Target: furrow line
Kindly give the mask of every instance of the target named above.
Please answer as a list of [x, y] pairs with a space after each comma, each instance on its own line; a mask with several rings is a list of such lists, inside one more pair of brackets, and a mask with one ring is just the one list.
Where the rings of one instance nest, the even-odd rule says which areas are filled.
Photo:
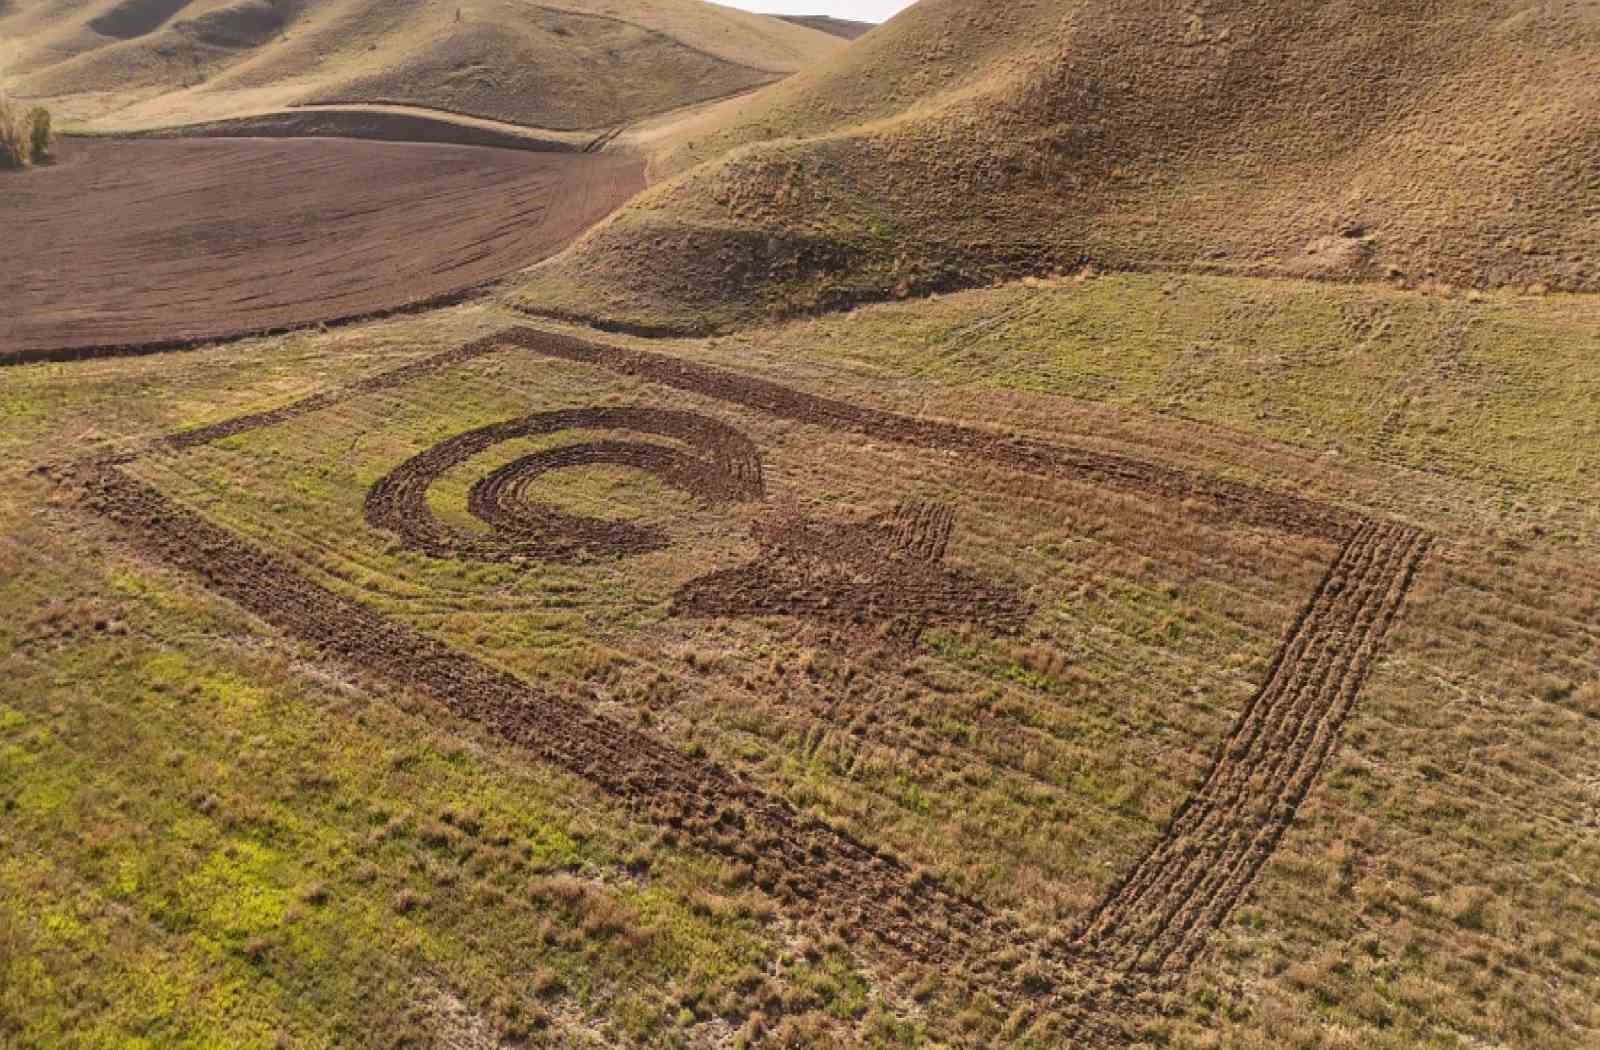
[[1199, 788], [1178, 808], [1162, 838], [1085, 919], [1070, 940], [1081, 949], [1095, 942], [1104, 943], [1107, 931], [1125, 927], [1153, 886], [1160, 882], [1172, 855], [1210, 815], [1225, 783], [1234, 779], [1239, 757], [1248, 754], [1261, 737], [1263, 726], [1270, 725], [1277, 708], [1275, 701], [1293, 679], [1321, 624], [1327, 607], [1342, 588], [1350, 567], [1370, 557], [1374, 528], [1370, 524], [1362, 527], [1330, 566], [1318, 588], [1297, 619], [1271, 665], [1266, 680], [1243, 711], [1230, 734], [1219, 744], [1209, 771]]

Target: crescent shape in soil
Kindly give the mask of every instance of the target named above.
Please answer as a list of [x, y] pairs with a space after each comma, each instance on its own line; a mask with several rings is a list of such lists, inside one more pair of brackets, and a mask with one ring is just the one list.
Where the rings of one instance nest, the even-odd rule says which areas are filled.
[[[694, 412], [639, 407], [560, 409], [493, 424], [449, 438], [406, 461], [372, 486], [365, 503], [365, 518], [371, 526], [394, 532], [407, 547], [438, 557], [488, 561], [534, 560], [571, 561], [593, 556], [626, 556], [667, 547], [667, 534], [657, 525], [602, 520], [575, 515], [527, 498], [528, 485], [553, 470], [596, 465], [626, 466], [648, 472], [668, 485], [713, 505], [760, 498], [764, 493], [761, 461], [753, 442], [729, 425]], [[493, 529], [489, 534], [468, 534], [440, 522], [427, 504], [427, 490], [448, 471], [504, 441], [570, 430], [625, 431], [673, 439], [685, 447], [642, 441], [605, 440], [560, 446], [519, 457], [484, 476], [469, 489], [468, 511]]]

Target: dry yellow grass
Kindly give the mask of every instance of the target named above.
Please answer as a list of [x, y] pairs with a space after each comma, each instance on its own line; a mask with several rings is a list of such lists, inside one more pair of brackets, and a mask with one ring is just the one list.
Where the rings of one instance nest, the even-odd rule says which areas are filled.
[[624, 5], [598, 0], [538, 4], [517, 0], [462, 0], [458, 3], [420, 3], [415, 0], [329, 0], [308, 4], [277, 4], [256, 0], [102, 0], [68, 8], [35, 0], [21, 0], [0, 10], [0, 35], [16, 52], [10, 80], [18, 94], [54, 98], [66, 116], [104, 130], [160, 126], [239, 116], [316, 101], [402, 102], [557, 130], [599, 128], [761, 85], [824, 59], [844, 43], [819, 31], [694, 0], [662, 0]]
[[1528, 4], [1515, 0], [1405, 5], [1369, 0], [1311, 8], [1281, 0], [1229, 0], [1201, 5], [1059, 0], [1024, 5], [988, 0], [925, 0], [825, 64], [748, 98], [727, 102], [646, 141], [662, 184], [529, 284], [528, 305], [573, 305], [613, 321], [695, 328], [1073, 268], [1086, 259], [1107, 267], [1447, 283], [1462, 288], [1600, 289], [1593, 173], [1600, 165], [1600, 16], [1593, 4]]

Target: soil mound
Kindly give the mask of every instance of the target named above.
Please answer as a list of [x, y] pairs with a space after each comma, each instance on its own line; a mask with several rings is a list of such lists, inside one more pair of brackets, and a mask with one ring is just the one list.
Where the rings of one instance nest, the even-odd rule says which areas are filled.
[[827, 63], [752, 97], [718, 107], [655, 142], [654, 174], [683, 173], [637, 202], [554, 267], [527, 304], [660, 328], [710, 326], [1094, 264], [1340, 279], [1393, 279], [1477, 287], [1528, 286], [1591, 291], [1600, 288], [1600, 223], [1592, 174], [1600, 164], [1600, 6], [1504, 0], [1397, 5], [1377, 0], [1311, 7], [1286, 0], [1215, 0], [1202, 4], [1054, 0], [1024, 6], [995, 0], [924, 0]]

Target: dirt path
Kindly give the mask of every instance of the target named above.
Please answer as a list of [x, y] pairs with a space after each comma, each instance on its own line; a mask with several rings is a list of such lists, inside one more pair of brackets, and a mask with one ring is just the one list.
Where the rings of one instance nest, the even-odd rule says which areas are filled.
[[[286, 563], [185, 509], [108, 460], [81, 464], [72, 476], [91, 508], [123, 527], [130, 541], [168, 564], [196, 573], [212, 589], [328, 655], [418, 689], [543, 761], [587, 780], [706, 849], [753, 865], [756, 880], [797, 917], [838, 929], [900, 957], [962, 969], [1000, 1001], [1070, 1017], [1079, 1044], [1115, 1043], [1138, 992], [1170, 981], [1190, 968], [1261, 872], [1332, 751], [1432, 541], [1423, 532], [1293, 497], [1137, 460], [865, 408], [671, 358], [520, 328], [280, 409], [164, 438], [142, 454], [176, 451], [316, 411], [478, 356], [514, 348], [619, 371], [784, 418], [1007, 463], [1018, 469], [1093, 481], [1155, 497], [1199, 500], [1240, 522], [1328, 539], [1340, 547], [1323, 580], [1290, 628], [1262, 685], [1220, 747], [1203, 781], [1144, 856], [1074, 930], [1050, 944], [1031, 939], [1005, 918], [794, 808], [715, 764], [536, 688], [307, 580]], [[943, 508], [913, 506], [855, 530], [884, 547], [909, 554], [921, 572], [936, 565], [953, 522]], [[752, 497], [748, 450], [719, 425], [697, 416], [669, 424], [707, 450], [689, 483]], [[835, 539], [853, 534], [791, 528], [773, 539], [790, 554], [830, 555]], [[397, 474], [420, 499], [429, 473], [402, 469]], [[395, 526], [382, 509], [415, 502], [378, 496], [380, 527]], [[577, 422], [611, 427], [618, 419], [592, 419], [580, 409]], [[483, 435], [475, 430], [457, 441], [478, 449]], [[661, 428], [654, 418], [623, 423]]]
[[0, 315], [0, 365], [169, 348], [446, 302], [553, 253], [644, 186], [640, 161], [622, 155], [524, 152], [450, 145], [396, 144], [328, 139], [135, 141], [79, 140], [68, 142], [59, 165], [8, 178], [0, 199], [0, 226], [8, 234], [0, 274], [7, 301]]

